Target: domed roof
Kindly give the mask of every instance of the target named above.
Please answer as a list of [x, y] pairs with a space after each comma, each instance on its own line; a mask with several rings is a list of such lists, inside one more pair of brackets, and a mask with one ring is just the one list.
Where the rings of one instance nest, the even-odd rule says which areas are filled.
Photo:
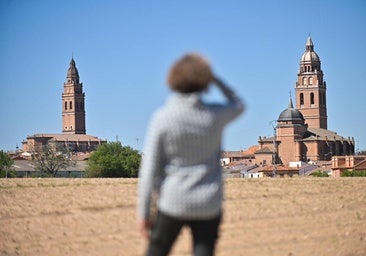
[[67, 73], [67, 77], [73, 78], [78, 77], [79, 77], [78, 71], [76, 67], [74, 59], [72, 58], [70, 62], [70, 65]]
[[276, 121], [303, 121], [305, 120], [301, 112], [295, 108], [293, 106], [291, 98], [289, 104], [289, 105], [287, 109], [283, 110], [279, 116], [278, 120]]
[[319, 57], [315, 51], [314, 50], [314, 46], [311, 37], [309, 36], [306, 43], [306, 50], [302, 56], [301, 59], [301, 61], [320, 61]]
[[320, 61], [319, 57], [316, 52], [312, 51], [307, 51], [302, 55], [301, 60], [302, 61]]
[[79, 76], [78, 71], [76, 67], [74, 59], [72, 58], [70, 62], [70, 64], [67, 74], [67, 79], [70, 83], [72, 81], [76, 83], [79, 83]]

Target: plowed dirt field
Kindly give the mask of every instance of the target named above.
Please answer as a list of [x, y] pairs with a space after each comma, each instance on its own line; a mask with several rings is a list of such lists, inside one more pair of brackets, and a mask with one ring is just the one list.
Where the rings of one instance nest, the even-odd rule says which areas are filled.
[[[225, 179], [225, 193], [224, 214], [216, 256], [245, 256], [300, 255], [366, 255], [366, 178], [277, 178], [252, 180], [236, 179]], [[0, 179], [0, 255], [117, 255], [130, 256], [143, 254], [146, 244], [138, 232], [136, 219], [137, 179]], [[190, 255], [191, 247], [189, 231], [184, 229], [174, 247], [171, 255]]]

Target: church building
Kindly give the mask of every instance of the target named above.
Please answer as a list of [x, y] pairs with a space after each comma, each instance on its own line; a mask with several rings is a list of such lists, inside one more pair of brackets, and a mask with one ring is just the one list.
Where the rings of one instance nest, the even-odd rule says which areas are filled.
[[256, 163], [264, 165], [276, 163], [288, 166], [290, 162], [329, 161], [334, 156], [354, 155], [355, 145], [354, 138], [346, 138], [339, 135], [335, 132], [328, 130], [327, 119], [326, 83], [323, 78], [323, 73], [319, 56], [314, 50], [314, 45], [310, 36], [309, 36], [306, 43], [306, 48], [300, 60], [300, 66], [296, 84], [295, 83], [296, 109], [293, 105], [291, 97], [287, 108], [282, 111], [278, 117], [275, 129], [274, 136], [270, 138], [259, 137], [259, 149], [255, 154]]
[[51, 143], [57, 147], [66, 147], [71, 152], [89, 152], [94, 150], [99, 145], [107, 141], [94, 136], [86, 135], [85, 94], [83, 91], [83, 85], [79, 80], [79, 74], [74, 60], [72, 57], [67, 74], [65, 84], [64, 82], [62, 97], [62, 134], [56, 134], [40, 133], [28, 136], [26, 140], [22, 142], [23, 151], [41, 150], [46, 144]]

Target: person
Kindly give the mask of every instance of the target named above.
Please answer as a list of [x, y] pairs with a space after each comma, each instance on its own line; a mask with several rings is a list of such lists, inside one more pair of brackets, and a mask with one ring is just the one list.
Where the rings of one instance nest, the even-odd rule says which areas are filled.
[[[168, 75], [168, 84], [173, 92], [165, 105], [157, 110], [151, 118], [145, 141], [143, 156], [139, 172], [138, 191], [138, 208], [139, 228], [142, 236], [148, 239], [147, 256], [167, 256], [183, 226], [188, 226], [191, 230], [193, 238], [193, 252], [195, 256], [205, 256], [214, 255], [215, 247], [222, 213], [223, 186], [221, 169], [219, 161], [221, 150], [221, 143], [223, 130], [226, 125], [240, 115], [244, 110], [244, 104], [230, 88], [214, 75], [207, 60], [198, 54], [190, 53], [180, 58], [171, 68]], [[204, 103], [201, 98], [203, 93], [211, 84], [216, 86], [226, 98], [225, 103]]]

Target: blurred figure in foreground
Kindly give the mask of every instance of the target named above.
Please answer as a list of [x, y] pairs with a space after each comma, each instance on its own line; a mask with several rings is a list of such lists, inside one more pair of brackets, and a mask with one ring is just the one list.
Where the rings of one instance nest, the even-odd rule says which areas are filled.
[[[149, 243], [146, 255], [153, 256], [162, 256], [168, 254], [182, 227], [186, 225], [191, 229], [193, 238], [193, 251], [195, 256], [213, 256], [221, 219], [223, 194], [222, 173], [219, 162], [221, 149], [222, 132], [225, 126], [243, 112], [244, 105], [237, 95], [212, 73], [209, 63], [202, 57], [197, 54], [187, 54], [177, 61], [172, 67], [168, 75], [168, 83], [173, 92], [165, 105], [154, 113], [150, 122], [145, 142], [144, 154], [139, 174], [138, 197], [138, 204], [139, 226], [142, 236], [148, 239]], [[202, 102], [201, 95], [211, 84], [217, 87], [226, 98], [226, 104], [209, 104]], [[156, 206], [157, 212], [153, 214], [155, 203], [153, 195], [157, 195]]]

